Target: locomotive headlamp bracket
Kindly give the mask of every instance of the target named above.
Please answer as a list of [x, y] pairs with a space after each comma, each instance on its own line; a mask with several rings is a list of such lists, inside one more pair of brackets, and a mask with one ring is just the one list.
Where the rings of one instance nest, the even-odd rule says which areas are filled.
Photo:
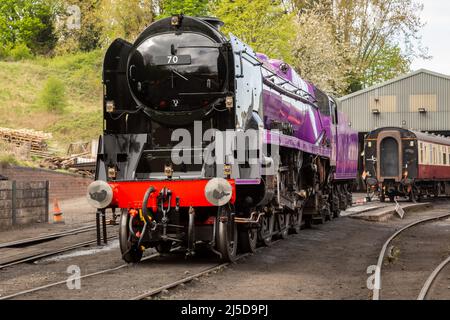
[[105, 108], [107, 113], [113, 113], [115, 110], [115, 102], [112, 100], [108, 100], [110, 101], [106, 101], [106, 104]]
[[183, 15], [179, 14], [181, 15], [173, 15], [171, 19], [171, 25], [177, 27], [179, 27], [180, 26], [182, 21]]
[[226, 99], [226, 108], [229, 110], [233, 109], [234, 105], [234, 97], [232, 96], [227, 96]]

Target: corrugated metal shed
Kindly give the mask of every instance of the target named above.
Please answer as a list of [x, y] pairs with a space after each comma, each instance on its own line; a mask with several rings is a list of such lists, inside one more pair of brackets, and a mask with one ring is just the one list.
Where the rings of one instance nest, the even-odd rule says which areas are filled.
[[352, 128], [365, 133], [381, 127], [393, 126], [422, 131], [450, 131], [450, 76], [445, 75], [422, 69], [417, 71], [376, 86], [363, 90], [341, 98], [342, 111], [347, 114]]

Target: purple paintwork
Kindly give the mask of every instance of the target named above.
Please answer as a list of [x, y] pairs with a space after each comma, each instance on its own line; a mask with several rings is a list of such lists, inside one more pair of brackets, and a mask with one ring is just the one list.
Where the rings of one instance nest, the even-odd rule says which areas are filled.
[[[280, 90], [273, 89], [265, 83], [263, 89], [263, 114], [265, 127], [269, 129], [273, 121], [289, 123], [293, 126], [294, 136], [289, 136], [266, 131], [266, 142], [278, 141], [281, 146], [289, 147], [330, 158], [331, 165], [336, 165], [335, 179], [342, 180], [355, 179], [357, 172], [358, 146], [358, 133], [350, 128], [346, 116], [342, 113], [338, 112], [338, 125], [333, 124], [331, 117], [322, 114], [314, 104], [316, 88], [313, 84], [303, 80], [291, 67], [280, 60], [269, 59], [265, 54], [257, 54], [258, 59], [263, 63], [264, 67], [270, 70], [280, 78], [289, 81], [291, 85], [303, 91], [303, 99], [294, 99], [282, 94]], [[262, 75], [269, 79], [270, 72]], [[328, 140], [330, 147], [326, 146]]]
[[236, 185], [257, 185], [261, 184], [261, 179], [236, 179], [235, 182]]

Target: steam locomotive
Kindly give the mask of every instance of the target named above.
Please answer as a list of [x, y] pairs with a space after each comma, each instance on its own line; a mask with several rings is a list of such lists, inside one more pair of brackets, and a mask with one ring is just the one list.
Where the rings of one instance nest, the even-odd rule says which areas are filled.
[[286, 238], [290, 232], [298, 233], [301, 227], [332, 219], [352, 203], [352, 185], [357, 173], [358, 140], [357, 133], [349, 128], [346, 116], [340, 112], [336, 100], [299, 76], [288, 64], [257, 53], [231, 33], [228, 39], [219, 29], [224, 24], [217, 19], [177, 15], [152, 23], [132, 44], [119, 38], [111, 44], [105, 56], [103, 76], [104, 88], [104, 133], [100, 140], [95, 181], [88, 189], [88, 201], [101, 212], [108, 208], [121, 211], [119, 239], [123, 259], [128, 262], [139, 262], [146, 248], [156, 248], [159, 252], [168, 253], [175, 247], [185, 249], [187, 256], [205, 248], [215, 253], [224, 261], [233, 261], [239, 252], [253, 252], [258, 244], [269, 245], [274, 237]]
[[377, 129], [367, 134], [365, 138], [364, 158], [365, 166], [364, 175], [368, 190], [367, 198], [371, 200], [377, 193], [382, 203], [388, 198], [393, 202], [396, 197], [405, 197], [414, 202], [418, 202], [425, 196], [450, 195], [450, 138], [396, 127], [386, 127]]

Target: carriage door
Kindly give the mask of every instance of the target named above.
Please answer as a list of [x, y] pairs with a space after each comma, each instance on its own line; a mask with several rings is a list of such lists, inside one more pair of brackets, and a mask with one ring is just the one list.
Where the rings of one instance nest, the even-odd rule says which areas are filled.
[[398, 182], [402, 179], [401, 172], [402, 174], [403, 153], [401, 148], [402, 139], [399, 131], [384, 131], [379, 134], [378, 139], [378, 158], [379, 160], [377, 166], [378, 178], [381, 182], [387, 179], [392, 179]]
[[402, 139], [401, 135], [399, 131], [382, 131], [378, 136], [378, 142], [377, 155], [379, 160], [377, 164], [378, 179], [382, 182], [387, 179], [392, 179], [398, 182], [402, 180], [402, 173], [403, 153], [401, 147]]
[[393, 137], [383, 138], [380, 148], [381, 154], [381, 176], [386, 177], [393, 177], [399, 175], [398, 167], [399, 157], [398, 147], [398, 142]]

